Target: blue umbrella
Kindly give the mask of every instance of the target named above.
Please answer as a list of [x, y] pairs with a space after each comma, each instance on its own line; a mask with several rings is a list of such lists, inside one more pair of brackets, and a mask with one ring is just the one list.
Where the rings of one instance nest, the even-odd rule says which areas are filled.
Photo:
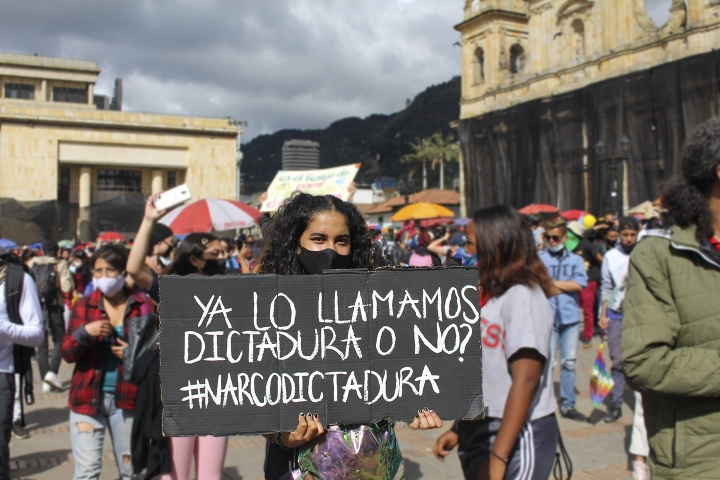
[[0, 247], [8, 249], [12, 249], [16, 247], [17, 245], [15, 242], [9, 239], [5, 238], [0, 238]]
[[30, 245], [30, 249], [41, 249], [43, 248], [43, 244], [40, 242], [38, 242]]
[[459, 226], [463, 226], [467, 225], [470, 221], [470, 219], [468, 218], [459, 218], [454, 220], [455, 225]]

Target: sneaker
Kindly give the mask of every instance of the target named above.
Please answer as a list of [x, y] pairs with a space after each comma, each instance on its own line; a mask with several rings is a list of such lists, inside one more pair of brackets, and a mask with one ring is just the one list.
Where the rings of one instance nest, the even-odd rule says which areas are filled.
[[21, 426], [19, 422], [14, 422], [12, 425], [12, 434], [16, 437], [20, 439], [25, 439], [30, 438], [30, 434], [29, 433], [26, 429]]
[[588, 417], [579, 412], [573, 407], [573, 408], [564, 409], [563, 411], [561, 408], [561, 415], [566, 418], [580, 422], [588, 423], [589, 421]]
[[583, 350], [584, 349], [588, 349], [592, 348], [592, 344], [591, 341], [589, 341], [581, 340]]
[[61, 382], [59, 380], [56, 373], [52, 372], [48, 372], [45, 376], [43, 381], [51, 387], [58, 390], [62, 390], [63, 386]]
[[49, 393], [52, 391], [52, 387], [48, 384], [44, 382], [43, 381], [42, 388], [42, 392], [45, 393]]
[[603, 420], [606, 423], [612, 423], [616, 421], [622, 416], [622, 412], [621, 407], [609, 407], [607, 412]]
[[633, 463], [633, 471], [632, 480], [649, 480], [649, 472], [647, 463], [643, 461], [639, 460], [635, 460]]

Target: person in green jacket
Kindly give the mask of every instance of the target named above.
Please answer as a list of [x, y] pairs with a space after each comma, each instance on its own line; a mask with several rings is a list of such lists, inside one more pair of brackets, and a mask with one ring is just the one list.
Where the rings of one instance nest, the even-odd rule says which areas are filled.
[[628, 288], [623, 308], [622, 361], [627, 381], [633, 389], [641, 392], [649, 441], [651, 474], [653, 479], [720, 479], [720, 118], [713, 118], [695, 129], [689, 136], [683, 152], [682, 175], [665, 185], [661, 203], [668, 209], [664, 222], [669, 229], [664, 236], [648, 236], [640, 242], [631, 255]]

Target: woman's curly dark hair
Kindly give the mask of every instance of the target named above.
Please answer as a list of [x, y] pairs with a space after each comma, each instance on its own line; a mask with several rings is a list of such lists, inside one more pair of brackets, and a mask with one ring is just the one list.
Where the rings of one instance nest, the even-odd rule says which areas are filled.
[[260, 268], [261, 273], [285, 275], [296, 275], [304, 273], [298, 261], [298, 251], [300, 247], [300, 238], [313, 218], [320, 212], [334, 211], [343, 215], [346, 219], [350, 234], [351, 251], [353, 268], [372, 269], [372, 241], [364, 219], [355, 206], [330, 195], [322, 196], [313, 196], [308, 194], [300, 193], [278, 211], [274, 217], [267, 233], [267, 249], [261, 261]]
[[662, 196], [662, 204], [667, 210], [663, 219], [666, 226], [676, 225], [682, 228], [697, 225], [697, 237], [699, 241], [713, 236], [712, 217], [709, 208], [709, 199], [711, 192], [718, 180], [717, 169], [720, 164], [720, 117], [716, 117], [705, 122], [691, 132], [684, 147], [682, 163], [682, 175], [674, 178], [663, 184], [661, 188]]

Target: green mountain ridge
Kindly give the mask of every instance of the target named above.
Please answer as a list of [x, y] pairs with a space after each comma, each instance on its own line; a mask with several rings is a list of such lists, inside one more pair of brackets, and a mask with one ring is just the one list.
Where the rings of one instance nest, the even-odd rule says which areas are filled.
[[[243, 146], [242, 170], [246, 194], [264, 191], [282, 166], [282, 146], [285, 141], [293, 139], [313, 140], [320, 143], [320, 167], [325, 168], [361, 162], [362, 166], [356, 181], [366, 183], [382, 177], [398, 178], [408, 174], [415, 166], [398, 161], [402, 156], [412, 151], [409, 145], [416, 137], [425, 138], [440, 130], [445, 135], [453, 134], [457, 138], [456, 132], [450, 127], [450, 122], [459, 119], [459, 102], [461, 94], [460, 76], [443, 83], [431, 86], [416, 96], [406, 108], [390, 115], [372, 114], [365, 118], [351, 117], [335, 121], [326, 128], [310, 130], [286, 129], [270, 134], [260, 135]], [[445, 188], [450, 188], [458, 170], [456, 162], [445, 166]], [[439, 174], [428, 167], [428, 188], [437, 187]], [[421, 169], [415, 168], [414, 179], [418, 190], [421, 185]]]

